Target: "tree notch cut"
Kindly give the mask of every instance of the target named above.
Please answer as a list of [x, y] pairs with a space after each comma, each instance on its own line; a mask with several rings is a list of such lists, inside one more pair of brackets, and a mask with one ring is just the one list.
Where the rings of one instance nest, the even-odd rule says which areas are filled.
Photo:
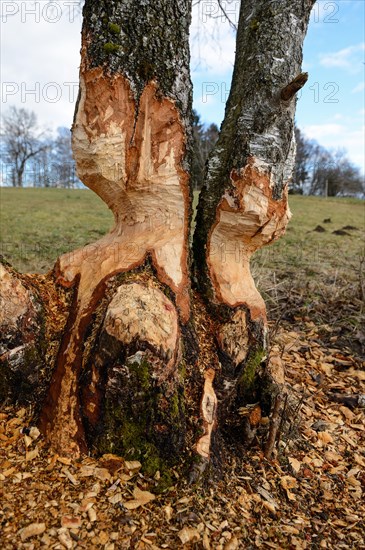
[[[94, 243], [59, 258], [56, 270], [58, 283], [66, 287], [76, 286], [73, 310], [69, 322], [69, 332], [64, 336], [51, 389], [43, 412], [42, 427], [54, 445], [64, 453], [73, 454], [86, 449], [79, 409], [78, 384], [84, 335], [95, 307], [102, 294], [105, 281], [116, 273], [128, 271], [143, 264], [148, 256], [152, 259], [158, 279], [173, 291], [182, 323], [186, 323], [190, 317], [189, 279], [187, 266], [190, 198], [189, 191], [189, 175], [181, 166], [186, 151], [185, 132], [173, 99], [162, 97], [155, 81], [146, 85], [139, 99], [138, 109], [126, 77], [120, 74], [105, 75], [101, 68], [88, 69], [80, 70], [80, 97], [73, 127], [73, 151], [80, 179], [104, 201], [114, 214], [115, 225], [109, 233]], [[65, 416], [69, 417], [67, 428], [59, 435]]]
[[174, 292], [182, 320], [186, 322], [190, 315], [187, 259], [188, 215], [190, 203], [188, 185], [189, 176], [180, 165], [185, 154], [185, 135], [177, 109], [171, 99], [159, 97], [158, 85], [154, 82], [147, 84], [139, 100], [138, 111], [128, 82], [123, 75], [105, 76], [101, 68], [88, 70], [80, 76], [81, 97], [73, 128], [73, 150], [80, 179], [91, 189], [97, 193], [113, 212], [116, 223], [111, 232], [91, 245], [60, 257], [58, 282], [67, 286], [71, 285], [79, 273], [80, 277], [79, 295], [83, 296], [92, 292], [101, 281], [115, 273], [129, 270], [143, 263], [147, 255], [151, 255], [159, 279]]
[[270, 175], [254, 157], [250, 157], [245, 167], [239, 171], [231, 170], [231, 188], [226, 190], [217, 208], [216, 220], [209, 235], [207, 249], [207, 262], [216, 297], [219, 302], [234, 307], [242, 305], [247, 307], [253, 321], [261, 320], [266, 322], [266, 306], [256, 287], [250, 271], [250, 258], [255, 251], [279, 238], [284, 232], [291, 215], [288, 205], [287, 196], [287, 188], [284, 189], [282, 199], [278, 201], [273, 198], [272, 185]]

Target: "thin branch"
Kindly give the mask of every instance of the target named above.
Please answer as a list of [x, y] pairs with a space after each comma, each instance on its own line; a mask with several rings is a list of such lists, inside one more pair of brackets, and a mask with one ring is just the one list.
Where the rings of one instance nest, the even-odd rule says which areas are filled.
[[285, 420], [286, 413], [288, 402], [288, 393], [286, 393], [284, 400], [284, 402], [281, 417], [276, 439], [279, 443], [281, 436], [282, 433]]
[[278, 394], [275, 399], [275, 401], [273, 410], [270, 424], [270, 428], [268, 438], [265, 447], [264, 451], [264, 455], [266, 459], [270, 459], [273, 452], [280, 424], [280, 414], [282, 399], [282, 395]]
[[334, 401], [340, 403], [341, 403], [348, 407], [352, 408], [361, 407], [365, 407], [365, 394], [346, 395], [340, 394], [332, 394], [334, 395], [329, 394], [329, 398]]
[[[233, 30], [237, 31], [237, 26], [229, 17], [226, 11], [222, 5], [222, 0], [217, 0], [218, 5], [224, 16], [227, 20], [229, 24]], [[193, 8], [201, 3], [201, 0], [198, 0], [192, 4], [192, 6]], [[214, 16], [209, 14], [206, 14], [213, 19], [217, 19], [218, 16]]]
[[237, 31], [237, 25], [234, 25], [236, 24], [232, 22], [222, 5], [221, 0], [218, 0], [218, 4], [224, 16], [225, 16], [231, 27], [232, 28], [236, 31]]
[[308, 79], [308, 74], [306, 71], [305, 73], [301, 73], [296, 77], [286, 86], [281, 90], [280, 98], [284, 101], [288, 101], [292, 99], [297, 92], [304, 86]]

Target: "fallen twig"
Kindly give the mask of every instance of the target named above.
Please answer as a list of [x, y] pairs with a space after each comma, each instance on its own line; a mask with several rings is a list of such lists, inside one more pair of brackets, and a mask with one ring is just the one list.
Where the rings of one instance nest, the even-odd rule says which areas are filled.
[[275, 399], [275, 401], [271, 419], [269, 433], [267, 441], [265, 447], [264, 451], [264, 455], [266, 459], [270, 459], [274, 449], [276, 439], [280, 424], [280, 412], [282, 400], [282, 395], [278, 394]]

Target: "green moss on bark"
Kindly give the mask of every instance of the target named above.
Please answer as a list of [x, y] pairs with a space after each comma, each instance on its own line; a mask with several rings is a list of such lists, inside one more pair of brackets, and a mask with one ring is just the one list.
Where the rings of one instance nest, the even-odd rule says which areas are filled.
[[134, 362], [127, 365], [136, 375], [139, 384], [142, 389], [146, 392], [150, 391], [151, 383], [151, 379], [149, 370], [151, 365], [145, 360], [140, 361], [142, 362]]
[[261, 348], [256, 348], [251, 351], [247, 360], [243, 371], [238, 383], [238, 393], [239, 399], [246, 403], [248, 402], [252, 402], [252, 400], [255, 396], [257, 383], [258, 373], [260, 366], [265, 356], [265, 351]]
[[104, 43], [103, 49], [106, 53], [111, 54], [118, 52], [120, 50], [120, 46], [118, 44], [114, 44], [114, 43], [109, 42], [105, 44]]
[[[170, 469], [175, 463], [183, 449], [185, 426], [184, 396], [181, 385], [176, 382], [173, 390], [165, 384], [158, 386], [153, 375], [153, 364], [145, 358], [113, 368], [113, 392], [107, 389], [102, 420], [98, 428], [98, 434], [96, 438], [96, 448], [99, 453], [113, 453], [118, 454], [129, 460], [139, 460], [142, 465], [142, 472], [149, 476], [153, 476], [160, 471], [159, 490], [164, 490], [172, 484]], [[115, 372], [119, 373], [114, 377]]]
[[113, 23], [109, 23], [108, 26], [110, 31], [115, 34], [120, 34], [121, 30], [121, 27], [117, 24]]
[[[188, 73], [189, 57], [189, 29], [191, 13], [191, 0], [182, 0], [175, 2], [168, 0], [147, 0], [140, 2], [109, 0], [86, 0], [83, 11], [83, 29], [87, 34], [87, 55], [90, 68], [104, 65], [110, 73], [118, 72], [128, 75], [132, 89], [139, 96], [147, 82], [153, 79], [158, 82], [164, 94], [172, 97], [180, 102], [184, 113], [189, 105], [179, 92], [187, 95], [190, 104], [190, 85]], [[118, 55], [112, 56], [118, 51], [104, 48], [107, 43], [118, 44], [120, 48]], [[176, 84], [182, 77], [185, 81], [184, 89], [178, 91]]]

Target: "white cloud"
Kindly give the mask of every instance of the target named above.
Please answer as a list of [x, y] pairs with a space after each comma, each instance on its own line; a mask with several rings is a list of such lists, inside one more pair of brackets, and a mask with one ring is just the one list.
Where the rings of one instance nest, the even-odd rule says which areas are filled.
[[339, 135], [343, 133], [344, 129], [343, 125], [332, 123], [325, 123], [327, 124], [310, 125], [304, 127], [304, 132], [309, 138], [318, 140], [319, 142], [323, 138], [328, 136]]
[[360, 82], [358, 85], [353, 88], [352, 93], [359, 93], [365, 90], [365, 82]]
[[362, 68], [362, 61], [363, 57], [361, 54], [365, 49], [365, 43], [360, 43], [362, 44], [353, 45], [335, 52], [329, 53], [325, 53], [319, 54], [320, 64], [327, 68], [331, 68], [335, 67], [347, 70], [351, 72], [359, 72]]
[[14, 105], [32, 110], [36, 113], [40, 125], [54, 130], [59, 126], [71, 127], [78, 86], [78, 67], [80, 59], [81, 32], [81, 15], [69, 12], [69, 5], [73, 8], [73, 3], [60, 2], [58, 10], [52, 11], [51, 7], [45, 9], [46, 4], [38, 2], [14, 2], [15, 15], [3, 18], [1, 43], [2, 57], [1, 111], [5, 111], [8, 106]]

